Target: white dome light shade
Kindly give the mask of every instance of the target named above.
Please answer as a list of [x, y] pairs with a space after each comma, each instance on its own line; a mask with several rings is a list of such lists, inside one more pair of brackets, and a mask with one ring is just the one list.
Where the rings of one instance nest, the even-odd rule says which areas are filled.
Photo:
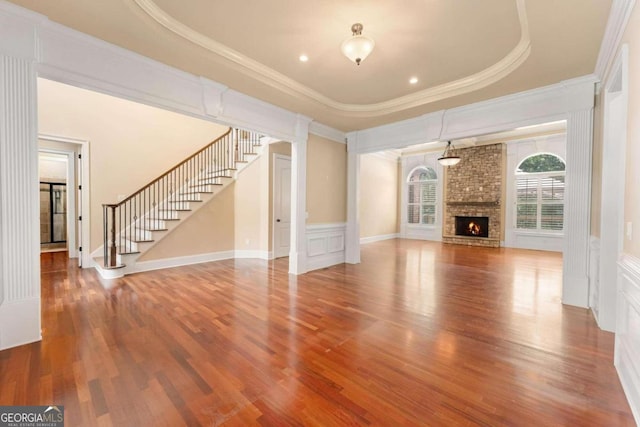
[[460, 157], [453, 156], [455, 157], [444, 157], [438, 158], [438, 161], [441, 165], [446, 166], [451, 166], [455, 165], [459, 163], [461, 159], [460, 160]]
[[361, 34], [363, 26], [357, 23], [351, 27], [353, 35], [342, 42], [341, 49], [343, 54], [358, 65], [371, 53], [375, 45], [374, 40]]
[[443, 166], [453, 166], [459, 163], [461, 159], [455, 152], [455, 148], [451, 145], [453, 144], [449, 140], [441, 157], [437, 159], [439, 163]]

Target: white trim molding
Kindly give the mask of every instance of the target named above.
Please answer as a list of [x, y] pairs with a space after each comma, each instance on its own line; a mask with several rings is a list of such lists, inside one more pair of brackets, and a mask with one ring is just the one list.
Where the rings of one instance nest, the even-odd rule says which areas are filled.
[[[4, 41], [0, 41], [0, 128], [0, 340], [0, 350], [10, 347], [41, 340], [40, 297], [40, 261], [39, 206], [36, 73], [34, 59], [21, 56], [8, 55], [4, 53]], [[34, 48], [35, 39], [14, 22], [5, 22], [5, 17], [0, 15], [0, 29], [6, 24], [9, 30], [15, 30], [15, 43]]]
[[334, 265], [344, 263], [345, 259], [346, 223], [331, 223], [329, 224], [313, 224], [307, 225], [306, 229], [307, 267], [308, 271], [324, 268]]
[[591, 177], [592, 155], [593, 121], [593, 109], [589, 108], [579, 111], [568, 112], [567, 121], [567, 133], [565, 183], [564, 221], [563, 276], [563, 291], [562, 300], [564, 304], [588, 308], [589, 291], [588, 287], [589, 261], [589, 250], [591, 199]]
[[599, 297], [600, 279], [599, 281], [600, 270], [599, 266], [600, 262], [600, 239], [596, 236], [590, 236], [589, 274], [589, 305], [598, 325], [599, 323]]
[[[232, 250], [224, 251], [177, 257], [154, 260], [142, 261], [136, 262], [130, 273], [136, 273], [161, 269], [178, 267], [202, 263], [232, 259], [236, 258], [236, 251]], [[240, 258], [250, 258], [248, 257], [237, 257]]]
[[[292, 141], [296, 136], [298, 114], [243, 94], [214, 81], [185, 72], [51, 21], [44, 16], [0, 0], [0, 52], [15, 57], [36, 59], [37, 76], [87, 89], [231, 126], [257, 131], [284, 141]], [[319, 124], [314, 128], [325, 135], [331, 134], [333, 138], [344, 139], [337, 130]]]
[[629, 255], [623, 255], [619, 262], [619, 274], [621, 278], [618, 293], [617, 328], [615, 342], [615, 365], [622, 385], [636, 422], [640, 425], [640, 288], [640, 259]]
[[360, 209], [360, 189], [359, 185], [360, 165], [360, 155], [357, 151], [357, 136], [352, 136], [347, 139], [347, 212], [345, 262], [355, 264], [360, 263], [360, 219], [359, 215]]
[[298, 115], [296, 126], [296, 135], [291, 144], [291, 234], [289, 262], [289, 273], [297, 275], [302, 274], [308, 271], [307, 261], [306, 216], [307, 218], [306, 205], [307, 175], [307, 166], [308, 130], [311, 119], [302, 115]]
[[163, 27], [181, 37], [235, 64], [242, 73], [279, 91], [300, 99], [311, 99], [343, 115], [354, 117], [375, 117], [385, 115], [460, 95], [483, 88], [502, 79], [518, 68], [528, 58], [531, 48], [528, 20], [526, 13], [525, 0], [516, 0], [517, 14], [520, 27], [520, 38], [513, 49], [497, 62], [485, 69], [470, 75], [407, 95], [372, 104], [352, 104], [339, 102], [324, 95], [243, 54], [196, 31], [179, 21], [163, 10], [152, 0], [133, 0], [143, 11]]
[[615, 331], [617, 303], [616, 287], [619, 277], [617, 264], [623, 252], [624, 240], [626, 170], [627, 166], [626, 150], [628, 142], [627, 135], [629, 92], [628, 64], [629, 58], [628, 45], [620, 46], [618, 54], [611, 65], [606, 79], [602, 85], [601, 104], [603, 112], [602, 128], [601, 165], [601, 180], [599, 184], [601, 189], [600, 212], [600, 252], [598, 304], [598, 324], [604, 330]]
[[380, 235], [365, 237], [361, 237], [360, 240], [360, 244], [366, 244], [381, 241], [395, 239], [400, 238], [400, 237], [399, 233], [391, 233], [393, 234]]
[[309, 133], [316, 135], [335, 142], [346, 144], [346, 134], [343, 132], [323, 124], [316, 121], [312, 121], [309, 126]]
[[595, 68], [595, 74], [600, 81], [604, 81], [619, 46], [635, 3], [635, 0], [613, 0], [611, 6], [604, 36], [602, 40]]
[[403, 148], [413, 144], [470, 137], [490, 133], [506, 131], [526, 126], [566, 120], [567, 124], [566, 163], [567, 192], [565, 202], [565, 220], [563, 268], [563, 303], [587, 308], [589, 300], [588, 279], [591, 170], [591, 156], [594, 97], [596, 78], [590, 75], [534, 90], [523, 92], [444, 111], [433, 112], [416, 118], [348, 134], [347, 262], [356, 263], [360, 261], [358, 204], [359, 184], [359, 155], [382, 150]]

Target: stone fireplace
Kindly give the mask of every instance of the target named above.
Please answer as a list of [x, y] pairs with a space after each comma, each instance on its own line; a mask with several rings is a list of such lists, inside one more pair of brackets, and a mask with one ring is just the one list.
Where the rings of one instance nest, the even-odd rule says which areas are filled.
[[489, 226], [489, 217], [455, 216], [455, 236], [462, 236], [484, 238], [488, 238]]
[[500, 247], [502, 214], [501, 210], [503, 155], [503, 143], [456, 150], [461, 159], [460, 163], [447, 168], [445, 184], [445, 203], [443, 227], [443, 242], [475, 246]]

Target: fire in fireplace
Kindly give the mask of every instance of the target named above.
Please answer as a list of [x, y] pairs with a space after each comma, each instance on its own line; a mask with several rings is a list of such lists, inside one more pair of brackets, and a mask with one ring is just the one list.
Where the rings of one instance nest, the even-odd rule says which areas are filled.
[[489, 218], [486, 217], [455, 216], [455, 236], [481, 237], [488, 238], [489, 228]]

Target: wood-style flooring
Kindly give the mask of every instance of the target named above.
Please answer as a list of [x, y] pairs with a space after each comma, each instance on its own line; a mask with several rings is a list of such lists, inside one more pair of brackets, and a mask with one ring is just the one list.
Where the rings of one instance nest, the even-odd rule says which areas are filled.
[[589, 310], [561, 305], [562, 255], [537, 251], [479, 248], [406, 240], [392, 240], [363, 245], [360, 265], [340, 265], [296, 277], [287, 274], [287, 261], [232, 260], [130, 275], [105, 287], [93, 270], [80, 270], [61, 253], [42, 254], [42, 341], [0, 352], [0, 405], [64, 405], [67, 426], [210, 426], [291, 425], [328, 426], [614, 426], [635, 425], [613, 365], [614, 334], [599, 330]]

